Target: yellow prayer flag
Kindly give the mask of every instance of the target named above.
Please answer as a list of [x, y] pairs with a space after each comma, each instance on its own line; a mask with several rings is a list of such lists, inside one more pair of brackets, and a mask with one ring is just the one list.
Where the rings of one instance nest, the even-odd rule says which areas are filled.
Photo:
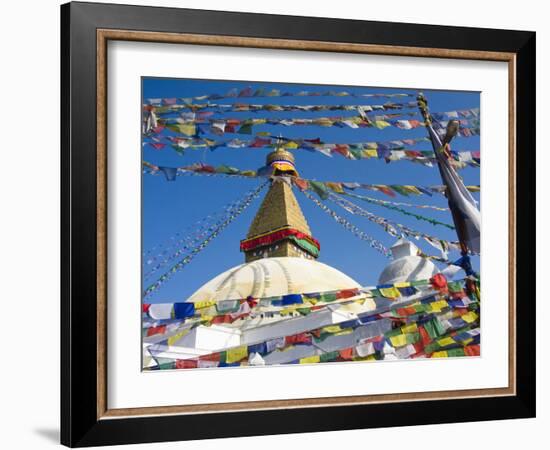
[[444, 358], [448, 357], [448, 355], [447, 351], [438, 351], [433, 353], [432, 354], [431, 358]]
[[417, 195], [421, 195], [422, 193], [416, 186], [408, 185], [404, 185], [403, 188], [408, 192]]
[[374, 126], [379, 129], [383, 129], [391, 125], [387, 121], [381, 120], [377, 120], [373, 122], [373, 124]]
[[378, 157], [378, 153], [376, 149], [366, 149], [362, 150], [362, 156], [365, 158], [376, 158]]
[[336, 333], [340, 331], [342, 331], [339, 325], [330, 325], [332, 326], [327, 326], [323, 328], [324, 333], [325, 332], [332, 333]]
[[390, 336], [390, 340], [393, 346], [395, 347], [399, 347], [403, 346], [407, 344], [407, 340], [406, 335], [402, 334], [394, 336]]
[[248, 356], [248, 348], [245, 344], [245, 346], [242, 346], [228, 349], [226, 352], [226, 361], [227, 363], [231, 363], [239, 361]]
[[195, 307], [195, 309], [200, 309], [209, 307], [214, 305], [217, 303], [214, 301], [209, 300], [211, 301], [206, 300], [208, 301], [198, 301], [194, 303]]
[[413, 333], [419, 330], [416, 323], [414, 321], [413, 323], [406, 325], [405, 325], [401, 327], [401, 331], [404, 333]]
[[317, 125], [322, 126], [329, 127], [333, 125], [333, 121], [327, 118], [320, 118], [315, 121], [314, 121]]
[[306, 364], [319, 363], [320, 361], [320, 356], [318, 355], [302, 358], [299, 361], [300, 364]]
[[411, 287], [411, 283], [409, 282], [399, 282], [394, 284], [394, 287], [399, 288]]
[[213, 306], [207, 306], [209, 307], [205, 307], [197, 311], [201, 317], [202, 318], [206, 317], [204, 316], [216, 315], [217, 313], [217, 311], [215, 307]]
[[379, 290], [382, 295], [383, 296], [387, 298], [396, 298], [400, 297], [401, 294], [400, 294], [399, 290], [394, 287], [390, 287], [392, 288], [379, 288]]
[[439, 339], [437, 342], [439, 345], [444, 347], [447, 346], [452, 345], [456, 343], [454, 339], [451, 337], [444, 337], [446, 338]]
[[444, 300], [438, 300], [440, 301], [433, 302], [429, 304], [432, 313], [433, 312], [439, 312], [444, 308], [448, 306], [448, 303]]
[[175, 124], [174, 126], [179, 132], [188, 136], [192, 136], [196, 134], [196, 125], [193, 123], [189, 124]]
[[471, 323], [478, 319], [478, 315], [473, 311], [471, 311], [466, 314], [461, 316], [462, 319], [468, 323]]
[[343, 193], [345, 192], [340, 183], [331, 182], [327, 182], [324, 184], [328, 187], [333, 191], [337, 193]]

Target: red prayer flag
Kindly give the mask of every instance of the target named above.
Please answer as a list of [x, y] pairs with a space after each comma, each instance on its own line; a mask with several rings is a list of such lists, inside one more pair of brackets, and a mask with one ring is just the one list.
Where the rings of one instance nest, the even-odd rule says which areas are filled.
[[340, 357], [344, 360], [351, 360], [353, 357], [353, 348], [349, 348], [341, 350], [339, 352]]
[[321, 144], [322, 142], [320, 138], [317, 138], [313, 139], [305, 139], [305, 142], [308, 142], [314, 144]]
[[217, 353], [213, 353], [205, 355], [201, 355], [199, 358], [199, 360], [204, 361], [211, 361], [216, 362], [220, 361], [220, 352], [215, 352]]
[[378, 185], [377, 187], [376, 185], [377, 190], [378, 190], [391, 197], [396, 197], [395, 191], [394, 193], [393, 190], [386, 186], [382, 186]]
[[359, 290], [356, 288], [352, 288], [354, 289], [345, 289], [337, 292], [336, 294], [336, 298], [339, 299], [344, 299], [353, 297], [357, 295], [358, 295]]
[[464, 352], [466, 356], [479, 356], [480, 354], [480, 345], [478, 344], [476, 345], [472, 345], [464, 347]]
[[153, 327], [149, 328], [147, 331], [147, 336], [151, 336], [157, 334], [162, 334], [164, 333], [166, 329], [166, 325], [159, 325], [161, 326]]
[[297, 177], [293, 179], [295, 185], [302, 191], [304, 191], [308, 189], [309, 188], [309, 184], [308, 181], [300, 178], [298, 178]]
[[196, 368], [198, 364], [196, 360], [176, 360], [176, 361], [175, 365], [176, 369], [181, 369]]
[[429, 335], [423, 326], [418, 327], [418, 328], [421, 338], [422, 343], [424, 346], [429, 344], [431, 341], [431, 339]]
[[299, 334], [285, 337], [285, 346], [289, 345], [298, 344], [310, 344], [312, 340], [310, 336], [306, 333], [301, 333]]
[[447, 281], [444, 275], [440, 273], [429, 279], [433, 288], [441, 292], [442, 293], [448, 293], [448, 290]]

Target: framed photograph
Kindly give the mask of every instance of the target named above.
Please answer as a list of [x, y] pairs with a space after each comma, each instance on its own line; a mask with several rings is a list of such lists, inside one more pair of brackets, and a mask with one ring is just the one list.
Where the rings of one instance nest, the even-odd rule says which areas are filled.
[[62, 259], [62, 443], [71, 447], [535, 417], [535, 33], [530, 32], [84, 3], [62, 5]]

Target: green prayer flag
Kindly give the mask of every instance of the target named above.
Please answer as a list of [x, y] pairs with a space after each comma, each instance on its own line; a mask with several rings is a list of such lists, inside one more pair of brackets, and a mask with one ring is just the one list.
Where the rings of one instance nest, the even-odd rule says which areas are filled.
[[225, 165], [221, 165], [217, 167], [216, 168], [216, 173], [229, 174], [237, 174], [239, 173], [239, 169]]
[[424, 324], [424, 328], [432, 340], [438, 337], [438, 334], [432, 320]]
[[334, 360], [338, 358], [339, 354], [339, 352], [337, 351], [332, 351], [334, 352], [329, 352], [321, 354], [320, 357], [320, 362], [326, 362]]
[[327, 187], [324, 183], [310, 180], [309, 184], [311, 188], [322, 200], [326, 200], [328, 197], [329, 191]]
[[445, 329], [438, 319], [436, 318], [435, 317], [432, 321], [436, 330], [436, 331], [440, 336], [444, 334], [445, 333]]
[[406, 189], [399, 185], [390, 185], [389, 187], [393, 189], [395, 191], [404, 196], [409, 196], [409, 192]]
[[456, 348], [452, 349], [448, 349], [447, 352], [448, 357], [460, 357], [465, 356], [465, 353], [463, 348]]
[[335, 293], [325, 293], [320, 296], [320, 300], [326, 302], [332, 302], [338, 299]]
[[242, 134], [252, 134], [252, 129], [253, 125], [254, 124], [245, 122], [238, 130], [237, 133]]

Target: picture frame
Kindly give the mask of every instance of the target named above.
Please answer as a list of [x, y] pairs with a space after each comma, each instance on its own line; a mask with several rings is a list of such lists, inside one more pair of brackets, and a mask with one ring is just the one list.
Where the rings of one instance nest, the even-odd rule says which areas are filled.
[[[333, 19], [71, 2], [61, 6], [61, 176], [61, 444], [73, 447], [322, 431], [535, 417], [535, 409], [535, 203], [535, 33], [531, 32]], [[111, 41], [154, 42], [158, 44], [215, 46], [337, 53], [505, 62], [508, 66], [509, 131], [508, 136], [509, 213], [508, 248], [509, 255], [508, 318], [508, 387], [502, 388], [241, 402], [195, 405], [152, 406], [145, 408], [110, 409], [107, 402], [107, 317], [107, 238], [107, 138], [108, 134], [107, 101], [107, 44]]]

